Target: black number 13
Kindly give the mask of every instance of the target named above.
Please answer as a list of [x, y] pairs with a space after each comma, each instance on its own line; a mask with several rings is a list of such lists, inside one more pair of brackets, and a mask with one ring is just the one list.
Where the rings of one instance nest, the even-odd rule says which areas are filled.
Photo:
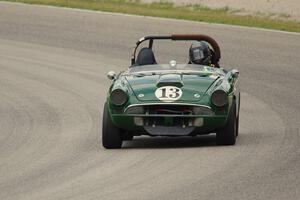
[[161, 89], [162, 93], [162, 96], [159, 98], [178, 98], [180, 96], [179, 91], [179, 89], [177, 88], [163, 88]]

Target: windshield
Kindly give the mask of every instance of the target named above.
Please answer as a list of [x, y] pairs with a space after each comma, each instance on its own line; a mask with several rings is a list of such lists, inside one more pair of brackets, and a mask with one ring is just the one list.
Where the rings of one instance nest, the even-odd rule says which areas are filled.
[[206, 66], [201, 65], [189, 64], [177, 64], [176, 66], [172, 66], [169, 64], [164, 64], [160, 65], [152, 65], [134, 66], [128, 69], [125, 73], [126, 74], [146, 74], [144, 75], [152, 74], [173, 73], [179, 73], [194, 74], [198, 74], [209, 75], [213, 74], [221, 76], [225, 75], [225, 73], [223, 69]]

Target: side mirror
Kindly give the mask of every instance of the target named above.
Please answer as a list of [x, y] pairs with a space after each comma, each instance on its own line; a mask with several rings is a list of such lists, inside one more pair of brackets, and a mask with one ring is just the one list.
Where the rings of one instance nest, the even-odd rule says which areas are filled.
[[116, 73], [113, 71], [109, 71], [107, 74], [108, 79], [113, 80], [116, 78]]
[[233, 69], [232, 72], [232, 77], [236, 79], [236, 77], [237, 79], [239, 75], [239, 71], [237, 69]]

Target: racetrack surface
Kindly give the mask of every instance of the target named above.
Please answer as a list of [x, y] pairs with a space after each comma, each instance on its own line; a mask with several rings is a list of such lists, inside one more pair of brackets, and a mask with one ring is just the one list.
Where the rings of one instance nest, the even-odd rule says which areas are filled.
[[[0, 3], [0, 196], [0, 200], [81, 199], [249, 199], [300, 199], [300, 139], [299, 135], [300, 115], [299, 93], [300, 61], [300, 35], [252, 29], [173, 20], [169, 20], [105, 13], [7, 3]], [[129, 65], [131, 49], [138, 38], [149, 34], [200, 33], [211, 35], [219, 42], [222, 50], [222, 65], [240, 69], [241, 76], [242, 102], [240, 121], [240, 134], [236, 146], [222, 147], [214, 145], [214, 135], [194, 138], [156, 138], [140, 137], [130, 142], [126, 142], [122, 150], [104, 150], [101, 145], [101, 136], [102, 110], [110, 82], [106, 77], [106, 72], [110, 70], [121, 71]], [[187, 49], [182, 47], [171, 51], [180, 58], [187, 54]], [[169, 56], [169, 45], [162, 47], [162, 57]]]

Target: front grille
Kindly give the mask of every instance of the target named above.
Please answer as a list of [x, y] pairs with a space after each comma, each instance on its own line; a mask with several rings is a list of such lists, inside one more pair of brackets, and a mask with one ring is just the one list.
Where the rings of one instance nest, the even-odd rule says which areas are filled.
[[189, 115], [193, 114], [193, 109], [191, 106], [187, 106], [169, 105], [151, 105], [146, 107], [146, 111], [148, 111], [149, 115], [154, 114], [154, 115], [158, 114], [165, 115]]
[[144, 125], [149, 126], [180, 126], [184, 127], [191, 126], [193, 125], [192, 120], [193, 119], [188, 118], [172, 117], [166, 118], [168, 117], [145, 117], [144, 120]]
[[126, 114], [131, 114], [159, 116], [159, 115], [168, 116], [183, 116], [204, 115], [212, 115], [213, 113], [211, 109], [207, 106], [183, 104], [146, 104], [142, 105], [132, 105], [130, 106], [125, 110]]
[[134, 121], [135, 125], [139, 126], [154, 127], [179, 127], [183, 128], [190, 127], [199, 127], [203, 125], [203, 116], [213, 115], [214, 114], [211, 109], [207, 106], [198, 105], [182, 104], [141, 104], [137, 105], [132, 105], [126, 108], [124, 112], [129, 115], [134, 116]]

